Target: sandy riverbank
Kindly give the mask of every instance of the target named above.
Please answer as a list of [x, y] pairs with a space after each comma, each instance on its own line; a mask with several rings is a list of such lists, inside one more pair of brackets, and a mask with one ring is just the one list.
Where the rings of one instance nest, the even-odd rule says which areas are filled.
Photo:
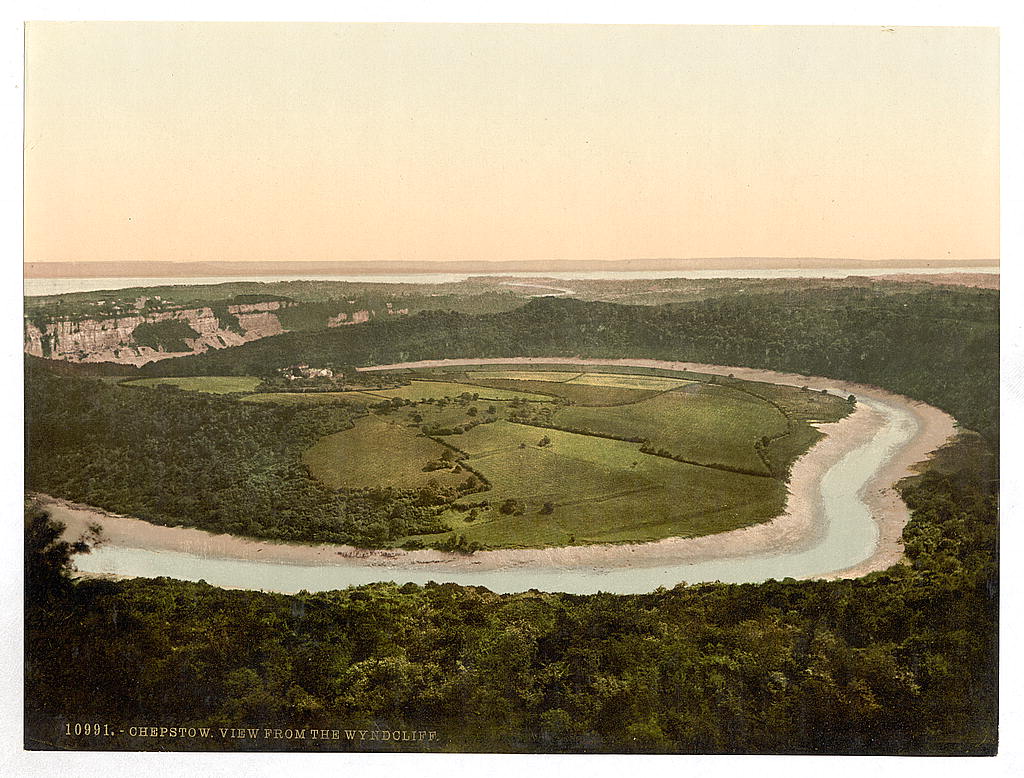
[[[67, 537], [78, 537], [91, 522], [100, 522], [107, 545], [181, 552], [203, 557], [265, 561], [285, 564], [385, 566], [400, 569], [484, 570], [510, 568], [642, 568], [758, 554], [797, 551], [812, 545], [818, 534], [820, 514], [818, 485], [826, 471], [850, 451], [869, 441], [885, 423], [881, 414], [860, 403], [854, 413], [838, 423], [819, 425], [826, 436], [793, 465], [787, 511], [771, 521], [738, 530], [696, 538], [671, 538], [651, 543], [579, 546], [543, 549], [512, 549], [481, 552], [468, 556], [432, 551], [365, 551], [348, 546], [283, 544], [208, 533], [197, 529], [164, 527], [43, 496], [55, 518], [67, 524]], [[858, 566], [831, 575], [853, 578], [898, 562], [902, 554], [901, 531], [909, 517], [907, 508], [891, 486], [954, 434], [954, 421], [947, 414], [912, 400], [876, 388], [834, 380], [744, 368], [649, 360], [585, 360], [569, 358], [520, 358], [429, 361], [370, 368], [429, 367], [464, 364], [549, 364], [612, 365], [685, 369], [752, 380], [826, 388], [892, 404], [911, 412], [918, 426], [917, 432], [875, 475], [865, 489], [865, 500], [879, 525], [880, 541], [875, 553]]]

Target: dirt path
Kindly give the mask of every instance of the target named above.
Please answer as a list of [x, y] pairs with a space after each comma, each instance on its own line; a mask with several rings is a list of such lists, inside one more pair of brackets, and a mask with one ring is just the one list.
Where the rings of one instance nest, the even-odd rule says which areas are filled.
[[[828, 435], [793, 464], [787, 508], [782, 515], [762, 524], [699, 538], [670, 538], [651, 543], [578, 546], [538, 549], [509, 549], [481, 552], [468, 556], [435, 551], [365, 550], [349, 546], [284, 544], [209, 533], [198, 529], [166, 527], [43, 496], [55, 518], [67, 524], [67, 537], [78, 537], [92, 521], [102, 524], [107, 545], [182, 552], [199, 556], [310, 565], [365, 565], [410, 569], [430, 566], [452, 571], [529, 567], [544, 568], [643, 568], [737, 556], [796, 551], [809, 547], [817, 537], [820, 514], [818, 485], [825, 473], [845, 455], [870, 440], [884, 423], [883, 416], [861, 403], [852, 414], [840, 422], [816, 425]], [[506, 358], [500, 359], [433, 360], [363, 368], [373, 370], [488, 364], [560, 364], [650, 367], [734, 376], [741, 379], [822, 388], [880, 400], [911, 412], [919, 427], [913, 438], [897, 450], [867, 485], [864, 498], [878, 524], [880, 537], [876, 553], [856, 567], [832, 573], [827, 577], [855, 577], [888, 567], [902, 557], [901, 533], [910, 513], [892, 486], [954, 434], [954, 420], [943, 412], [913, 400], [877, 388], [837, 380], [747, 368], [639, 359], [589, 360], [574, 358]]]

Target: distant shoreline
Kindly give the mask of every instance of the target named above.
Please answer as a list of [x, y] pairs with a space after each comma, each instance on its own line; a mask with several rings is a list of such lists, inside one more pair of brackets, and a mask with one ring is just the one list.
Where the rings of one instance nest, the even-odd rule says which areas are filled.
[[999, 266], [965, 267], [934, 267], [810, 268], [775, 268], [717, 269], [564, 271], [550, 270], [542, 272], [497, 271], [489, 273], [424, 273], [363, 275], [355, 273], [345, 275], [322, 273], [283, 275], [160, 276], [26, 277], [24, 281], [25, 297], [35, 297], [141, 288], [230, 284], [255, 284], [327, 282], [333, 283], [428, 286], [487, 280], [511, 287], [524, 285], [507, 280], [540, 282], [579, 283], [587, 282], [606, 283], [654, 282], [672, 280], [704, 281], [723, 280], [838, 280], [855, 278], [968, 286], [995, 289], [999, 288]]
[[873, 271], [885, 269], [927, 268], [932, 269], [998, 267], [999, 259], [888, 259], [884, 260], [766, 257], [722, 257], [716, 258], [667, 259], [511, 261], [447, 261], [425, 262], [397, 261], [252, 262], [84, 261], [25, 262], [24, 273], [26, 279], [85, 278], [162, 278], [279, 276], [284, 275], [365, 275], [454, 274], [492, 275], [506, 273], [688, 271], [721, 270], [828, 270], [843, 269]]

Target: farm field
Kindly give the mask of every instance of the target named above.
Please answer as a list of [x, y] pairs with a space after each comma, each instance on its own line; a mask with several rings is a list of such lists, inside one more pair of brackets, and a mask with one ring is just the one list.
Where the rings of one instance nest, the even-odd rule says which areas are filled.
[[[400, 537], [392, 543], [441, 544], [462, 541], [486, 547], [523, 547], [651, 540], [716, 533], [764, 521], [780, 513], [785, 503], [788, 465], [822, 436], [807, 420], [835, 421], [851, 408], [844, 399], [805, 389], [724, 379], [702, 381], [696, 373], [677, 378], [667, 375], [574, 370], [568, 369], [417, 371], [404, 373], [408, 386], [335, 392], [271, 392], [246, 394], [239, 401], [306, 406], [349, 403], [355, 425], [312, 442], [301, 458], [312, 476], [331, 489], [392, 488], [414, 495], [433, 489], [440, 521], [450, 528], [446, 533]], [[167, 383], [192, 391], [254, 392], [258, 377], [197, 377], [133, 380], [129, 385], [150, 386]], [[476, 472], [489, 483], [465, 485]]]
[[768, 475], [769, 471], [754, 446], [763, 437], [773, 437], [788, 432], [787, 417], [770, 403], [739, 391], [715, 385], [693, 384], [637, 403], [610, 408], [571, 407], [560, 409], [554, 416], [555, 426], [623, 438], [647, 439], [654, 450], [667, 450], [673, 456], [705, 464], [715, 464]]
[[550, 380], [559, 381], [568, 380], [572, 377], [587, 374], [618, 376], [631, 376], [662, 377], [677, 380], [708, 380], [710, 375], [691, 371], [617, 364], [609, 365], [585, 365], [569, 363], [534, 363], [511, 362], [506, 364], [497, 363], [475, 366], [471, 364], [458, 366], [453, 365], [421, 368], [398, 368], [394, 372], [422, 377], [427, 376], [434, 378], [445, 376], [489, 373], [496, 377], [509, 377], [522, 380]]
[[693, 384], [693, 380], [670, 378], [655, 376], [632, 376], [602, 373], [587, 373], [570, 379], [568, 383], [575, 384], [658, 391], [664, 391], [688, 384]]
[[442, 487], [453, 487], [465, 480], [468, 474], [440, 470], [428, 472], [423, 469], [427, 462], [440, 459], [447, 448], [434, 440], [417, 435], [414, 431], [372, 415], [358, 419], [353, 428], [324, 437], [303, 454], [303, 461], [314, 476], [331, 488], [392, 487], [403, 489], [421, 488], [433, 482]]
[[848, 413], [850, 407], [843, 398], [828, 394], [822, 394], [820, 390], [804, 390], [798, 387], [758, 382], [743, 381], [739, 386], [745, 391], [763, 398], [780, 406], [789, 417], [795, 420], [830, 422], [838, 421]]
[[346, 391], [342, 392], [273, 392], [252, 394], [242, 398], [243, 402], [264, 403], [274, 403], [290, 405], [307, 405], [330, 404], [341, 401], [346, 402], [370, 404], [379, 403], [382, 398], [362, 391]]
[[658, 390], [644, 390], [633, 388], [579, 384], [571, 381], [544, 381], [497, 378], [495, 379], [473, 379], [472, 386], [480, 386], [513, 391], [517, 389], [534, 392], [546, 399], [559, 398], [574, 404], [586, 406], [612, 406], [633, 403], [658, 395]]
[[122, 384], [126, 386], [140, 386], [151, 387], [161, 385], [173, 385], [183, 390], [217, 394], [222, 394], [244, 392], [253, 392], [261, 382], [261, 378], [249, 376], [191, 376], [186, 377], [148, 378], [131, 380]]
[[[771, 518], [783, 508], [786, 492], [784, 484], [776, 479], [739, 474], [685, 464], [640, 453], [638, 444], [496, 421], [444, 439], [469, 455], [467, 463], [495, 484], [490, 491], [465, 497], [463, 502], [472, 503], [485, 496], [491, 504], [472, 521], [466, 521], [467, 513], [454, 511], [446, 518], [467, 540], [494, 547], [537, 546], [651, 540], [672, 536], [694, 536], [724, 531]], [[522, 513], [502, 513], [500, 505], [511, 498], [521, 506]], [[550, 503], [550, 513], [542, 512], [546, 503]], [[539, 445], [544, 437], [550, 443]]]
[[413, 380], [409, 385], [390, 389], [374, 390], [367, 393], [382, 399], [398, 398], [416, 401], [433, 398], [456, 397], [464, 393], [478, 394], [481, 400], [509, 400], [516, 399], [538, 401], [550, 400], [549, 397], [524, 391], [510, 390], [492, 387], [482, 388], [477, 386], [447, 381], [435, 381]]
[[531, 380], [560, 382], [570, 380], [582, 373], [578, 370], [569, 371], [547, 370], [470, 370], [465, 373], [466, 378], [471, 381], [481, 379]]
[[[388, 419], [410, 426], [415, 425], [428, 429], [437, 427], [448, 428], [477, 424], [484, 421], [494, 421], [520, 415], [524, 409], [524, 404], [506, 400], [480, 400], [473, 401], [460, 401], [437, 404], [429, 402], [423, 402], [388, 411], [376, 411], [385, 414]], [[531, 412], [542, 413], [544, 409], [554, 410], [554, 404], [535, 402], [530, 402], [525, 408]]]

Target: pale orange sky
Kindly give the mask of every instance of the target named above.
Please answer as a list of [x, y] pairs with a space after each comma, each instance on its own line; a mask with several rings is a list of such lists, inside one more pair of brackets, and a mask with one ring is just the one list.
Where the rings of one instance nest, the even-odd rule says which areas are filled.
[[885, 258], [998, 258], [998, 36], [989, 28], [895, 28], [609, 26], [30, 23], [26, 31], [25, 260], [507, 260], [741, 256]]

